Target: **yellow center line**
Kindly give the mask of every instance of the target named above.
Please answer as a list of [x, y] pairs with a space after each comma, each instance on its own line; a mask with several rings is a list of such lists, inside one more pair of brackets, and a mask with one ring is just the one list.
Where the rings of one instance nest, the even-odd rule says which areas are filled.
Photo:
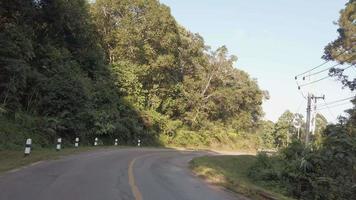
[[131, 188], [133, 194], [135, 198], [135, 200], [142, 200], [142, 196], [138, 188], [135, 183], [135, 179], [133, 171], [133, 167], [135, 162], [137, 159], [138, 158], [135, 158], [130, 162], [128, 172], [129, 184]]
[[172, 152], [170, 151], [167, 151], [163, 152], [156, 152], [143, 155], [137, 157], [130, 161], [132, 162], [129, 163], [128, 174], [129, 184], [131, 188], [131, 190], [135, 198], [135, 200], [143, 200], [142, 195], [137, 186], [135, 182], [135, 178], [133, 169], [134, 167], [134, 165], [137, 159], [145, 157], [156, 154], [164, 153], [168, 152]]

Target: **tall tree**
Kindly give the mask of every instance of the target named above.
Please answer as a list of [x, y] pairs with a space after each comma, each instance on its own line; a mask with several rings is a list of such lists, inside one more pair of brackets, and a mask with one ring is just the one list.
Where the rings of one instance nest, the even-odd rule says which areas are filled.
[[145, 106], [156, 110], [160, 110], [164, 101], [162, 100], [166, 98], [175, 90], [174, 86], [182, 81], [182, 71], [179, 58], [179, 51], [180, 41], [177, 24], [174, 18], [171, 16], [169, 8], [161, 4], [156, 0], [126, 0], [122, 1], [104, 0], [97, 0], [92, 8], [92, 12], [103, 39], [103, 44], [106, 48], [109, 61], [116, 69], [123, 70], [128, 66], [138, 68], [135, 70], [127, 69], [129, 73], [135, 72], [136, 79], [140, 82], [142, 88], [145, 92]]
[[264, 148], [274, 148], [275, 146], [274, 132], [274, 128], [275, 124], [271, 121], [261, 121], [260, 127], [258, 131], [259, 137], [261, 141], [263, 149]]
[[[0, 48], [0, 101], [11, 114], [23, 112], [36, 116], [43, 117], [42, 121], [49, 120], [40, 130], [46, 133], [50, 132], [67, 138], [73, 137], [77, 134], [92, 133], [102, 133], [110, 129], [101, 125], [97, 113], [105, 113], [110, 116], [110, 122], [106, 121], [105, 123], [111, 124], [118, 114], [118, 94], [113, 90], [109, 69], [105, 63], [105, 55], [100, 45], [96, 28], [92, 22], [89, 10], [89, 6], [86, 0], [42, 0], [38, 1], [26, 0], [5, 1], [1, 1], [0, 12], [0, 45], [5, 48]], [[99, 96], [107, 101], [97, 101]], [[115, 115], [111, 116], [112, 111], [116, 111]]]
[[185, 119], [191, 124], [201, 126], [204, 121], [217, 121], [225, 123], [236, 129], [246, 129], [250, 128], [256, 124], [262, 114], [261, 106], [264, 94], [259, 88], [255, 80], [253, 80], [244, 72], [233, 67], [236, 60], [236, 56], [228, 56], [227, 48], [223, 46], [215, 51], [207, 53], [198, 60], [192, 68], [185, 73], [184, 80], [185, 95], [190, 102], [188, 102], [189, 108], [185, 115]]
[[[356, 0], [350, 0], [346, 5], [345, 9], [341, 10], [340, 14], [341, 14], [337, 24], [339, 26], [338, 31], [339, 35], [337, 39], [330, 43], [325, 47], [325, 52], [323, 58], [326, 60], [332, 60], [337, 61], [341, 63], [356, 64], [356, 26], [355, 22], [356, 18]], [[334, 68], [330, 70], [330, 75], [338, 77], [344, 85], [348, 87], [352, 90], [356, 90], [356, 78], [347, 76], [342, 68]], [[353, 68], [356, 68], [354, 65]]]
[[23, 99], [26, 95], [26, 90], [29, 85], [28, 78], [31, 73], [31, 61], [35, 56], [33, 39], [34, 41], [34, 27], [30, 25], [34, 24], [34, 18], [36, 14], [36, 10], [34, 2], [29, 0], [19, 1], [4, 0], [0, 2], [0, 82], [0, 104], [3, 104], [12, 109], [16, 109], [19, 105], [28, 103]]
[[[349, 0], [346, 4], [344, 9], [340, 11], [340, 16], [337, 25], [339, 26], [338, 31], [339, 35], [337, 39], [328, 44], [325, 48], [325, 52], [323, 58], [327, 60], [332, 60], [337, 61], [341, 63], [347, 63], [353, 65], [353, 68], [356, 68], [355, 63], [356, 65], [356, 26], [355, 22], [356, 18], [356, 0]], [[356, 88], [356, 77], [350, 77], [344, 73], [343, 69], [336, 69], [330, 69], [330, 75], [338, 77], [344, 86], [348, 87], [353, 92]], [[349, 125], [351, 134], [356, 128], [355, 124], [356, 120], [356, 110], [355, 112], [356, 97], [353, 101], [354, 107], [347, 111], [350, 115], [349, 120], [346, 120]]]
[[280, 116], [276, 124], [275, 125], [274, 134], [277, 146], [278, 147], [286, 147], [291, 140], [292, 139], [292, 135], [296, 133], [295, 128], [293, 123], [294, 119], [294, 114], [288, 110], [287, 110]]
[[110, 0], [99, 0], [92, 6], [92, 11], [102, 36], [109, 60], [113, 68], [113, 72], [120, 76], [116, 84], [121, 87], [122, 91], [133, 104], [141, 109], [150, 109], [175, 119], [180, 119], [190, 126], [199, 129], [212, 122], [217, 121], [232, 125], [236, 129], [245, 129], [254, 127], [262, 114], [261, 106], [264, 94], [259, 88], [256, 81], [250, 78], [248, 74], [233, 67], [237, 57], [228, 55], [227, 47], [223, 46], [215, 51], [209, 51], [200, 35], [191, 33], [178, 25], [170, 13], [168, 8], [155, 0], [114, 1]]

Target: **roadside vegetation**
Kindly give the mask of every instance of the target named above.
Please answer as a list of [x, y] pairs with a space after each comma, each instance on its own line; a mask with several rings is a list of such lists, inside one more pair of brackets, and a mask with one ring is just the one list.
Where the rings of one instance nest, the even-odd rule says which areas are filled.
[[299, 199], [354, 199], [356, 194], [355, 187], [356, 139], [351, 137], [340, 124], [328, 127], [322, 146], [307, 146], [297, 141], [292, 143], [286, 148], [281, 150], [277, 155], [269, 156], [262, 154], [258, 155], [256, 161], [251, 167], [249, 171], [249, 177], [256, 182], [265, 185], [279, 186], [286, 195]]
[[201, 36], [191, 32], [178, 24], [170, 12], [169, 8], [155, 0], [123, 0], [119, 1], [107, 0], [96, 0], [94, 4], [84, 0], [37, 0], [25, 0], [19, 1], [5, 0], [0, 2], [0, 104], [0, 149], [17, 149], [22, 147], [26, 138], [32, 138], [35, 146], [45, 148], [52, 146], [59, 136], [66, 143], [72, 143], [77, 136], [83, 144], [89, 144], [97, 137], [107, 144], [118, 138], [120, 144], [135, 144], [138, 138], [145, 144], [195, 147], [248, 148], [255, 149], [259, 148], [256, 130], [263, 114], [261, 104], [268, 97], [267, 92], [260, 89], [256, 80], [250, 77], [248, 73], [233, 67], [238, 57], [229, 54], [225, 46], [215, 49], [208, 47]]
[[[263, 142], [272, 141], [268, 143], [279, 150], [270, 156], [263, 152], [255, 156], [231, 156], [205, 157], [194, 159], [191, 163], [193, 170], [199, 175], [233, 190], [254, 198], [271, 199], [271, 196], [256, 195], [266, 190], [281, 194], [290, 198], [312, 200], [318, 199], [333, 200], [343, 200], [356, 199], [356, 101], [355, 97], [352, 101], [354, 107], [346, 111], [348, 117], [339, 117], [339, 122], [335, 124], [326, 124], [322, 116], [317, 117], [317, 129], [311, 143], [305, 144], [304, 140], [305, 132], [301, 132], [293, 137], [286, 133], [291, 133], [292, 126], [288, 126], [293, 114], [287, 111], [283, 114], [276, 124], [268, 122], [264, 123]], [[325, 47], [325, 54], [323, 58], [341, 63], [354, 64], [356, 59], [355, 48], [355, 37], [356, 1], [350, 0], [341, 12], [341, 16], [338, 22], [339, 28], [339, 37]], [[352, 91], [356, 91], [356, 78], [351, 78], [345, 74], [342, 68], [332, 68], [329, 72], [330, 76], [336, 77], [344, 86]], [[284, 199], [287, 197], [276, 196], [272, 199]]]
[[[283, 114], [276, 124], [270, 121], [263, 121], [262, 101], [269, 99], [268, 92], [259, 88], [258, 82], [247, 73], [234, 67], [237, 57], [230, 54], [225, 46], [215, 49], [209, 48], [199, 34], [193, 33], [178, 24], [170, 12], [169, 8], [155, 0], [126, 0], [120, 1], [98, 0], [93, 3], [83, 0], [34, 1], [30, 0], [18, 1], [0, 1], [0, 45], [5, 48], [0, 48], [0, 150], [22, 149], [27, 138], [32, 138], [34, 147], [39, 148], [50, 148], [60, 136], [64, 143], [71, 144], [77, 136], [83, 145], [91, 145], [97, 136], [104, 144], [112, 144], [113, 139], [118, 139], [119, 144], [134, 145], [139, 138], [144, 145], [169, 146], [178, 146], [192, 148], [241, 149], [251, 151], [284, 147], [295, 137], [303, 137], [303, 130], [298, 131], [294, 126], [293, 119], [297, 117], [302, 124], [302, 115], [288, 111]], [[327, 124], [326, 119], [319, 115], [321, 122], [321, 129]]]
[[210, 182], [227, 188], [230, 190], [243, 195], [252, 199], [292, 199], [282, 195], [287, 192], [276, 183], [272, 184], [267, 184], [256, 181], [249, 176], [250, 169], [256, 161], [256, 156], [250, 155], [239, 155], [237, 156], [206, 156], [194, 159], [190, 162], [190, 166], [194, 173]]

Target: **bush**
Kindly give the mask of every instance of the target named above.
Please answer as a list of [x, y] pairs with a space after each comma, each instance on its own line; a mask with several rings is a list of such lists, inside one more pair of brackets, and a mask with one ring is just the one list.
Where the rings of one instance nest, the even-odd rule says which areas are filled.
[[306, 147], [299, 142], [293, 142], [287, 147], [281, 150], [278, 155], [269, 157], [264, 154], [258, 155], [255, 163], [250, 169], [249, 176], [253, 179], [266, 184], [276, 183], [284, 187], [290, 196], [300, 199], [322, 199], [329, 200], [337, 199], [343, 200], [356, 198], [355, 176], [356, 168], [356, 138], [346, 133], [345, 129], [340, 127], [338, 128], [333, 127], [328, 129], [331, 133], [326, 137], [321, 147], [317, 149], [315, 147], [311, 148]]
[[51, 132], [45, 126], [48, 118], [44, 118], [33, 116], [23, 113], [15, 113], [14, 116], [8, 117], [10, 116], [0, 116], [0, 150], [9, 149], [23, 149], [24, 145], [27, 138], [32, 138], [33, 142], [33, 148], [41, 148], [50, 146], [53, 142], [55, 138], [55, 134]]

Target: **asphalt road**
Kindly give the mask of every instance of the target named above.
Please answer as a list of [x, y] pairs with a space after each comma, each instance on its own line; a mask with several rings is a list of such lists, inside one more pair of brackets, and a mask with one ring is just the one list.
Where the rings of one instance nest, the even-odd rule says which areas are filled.
[[0, 200], [221, 200], [241, 199], [235, 195], [220, 188], [208, 184], [193, 175], [187, 167], [189, 162], [192, 158], [206, 154], [205, 152], [193, 152], [162, 149], [138, 149], [130, 148], [128, 149], [119, 149], [101, 150], [93, 152], [84, 153], [77, 155], [68, 156], [59, 160], [45, 161], [29, 167], [16, 171], [7, 173], [0, 177]]

